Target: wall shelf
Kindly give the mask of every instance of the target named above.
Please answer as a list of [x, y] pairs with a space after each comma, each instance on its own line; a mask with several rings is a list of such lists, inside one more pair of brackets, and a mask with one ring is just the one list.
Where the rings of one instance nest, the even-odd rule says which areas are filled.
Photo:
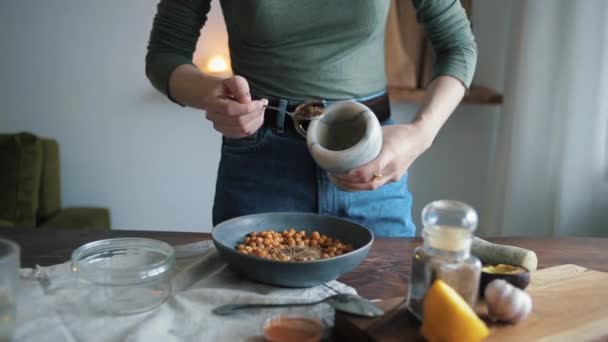
[[[469, 104], [498, 105], [503, 103], [503, 96], [496, 91], [487, 87], [476, 85], [472, 85], [468, 94], [464, 98], [462, 102]], [[419, 89], [405, 88], [394, 86], [389, 86], [388, 91], [390, 98], [393, 100], [418, 103], [422, 102], [426, 94], [426, 89]]]

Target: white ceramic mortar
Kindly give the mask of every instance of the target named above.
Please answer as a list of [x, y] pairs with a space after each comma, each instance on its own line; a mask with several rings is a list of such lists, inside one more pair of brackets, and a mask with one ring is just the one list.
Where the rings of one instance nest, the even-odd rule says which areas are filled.
[[313, 158], [319, 166], [331, 174], [340, 175], [345, 174], [352, 170], [369, 163], [377, 157], [382, 148], [382, 131], [381, 126], [376, 116], [366, 105], [353, 101], [335, 102], [327, 107], [325, 113], [321, 118], [311, 121], [307, 130], [307, 142], [308, 148]]

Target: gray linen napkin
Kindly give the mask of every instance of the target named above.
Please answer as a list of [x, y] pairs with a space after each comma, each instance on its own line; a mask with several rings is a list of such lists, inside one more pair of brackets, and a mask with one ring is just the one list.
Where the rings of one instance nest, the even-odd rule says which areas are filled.
[[[298, 314], [321, 319], [328, 327], [333, 325], [334, 311], [327, 303], [308, 307], [250, 310], [243, 311], [231, 316], [215, 316], [210, 310], [219, 305], [233, 303], [274, 303], [315, 301], [334, 293], [324, 286], [304, 289], [294, 289], [280, 288], [248, 281], [227, 268], [210, 241], [203, 241], [176, 247], [177, 262], [172, 278], [173, 293], [169, 300], [155, 310], [138, 314], [123, 316], [111, 316], [91, 310], [87, 305], [86, 293], [79, 287], [68, 262], [52, 266], [21, 270], [21, 289], [18, 299], [17, 328], [13, 341], [39, 341], [44, 342], [71, 341], [261, 341], [263, 322], [276, 314]], [[343, 293], [357, 293], [354, 289], [336, 281], [327, 284]]]

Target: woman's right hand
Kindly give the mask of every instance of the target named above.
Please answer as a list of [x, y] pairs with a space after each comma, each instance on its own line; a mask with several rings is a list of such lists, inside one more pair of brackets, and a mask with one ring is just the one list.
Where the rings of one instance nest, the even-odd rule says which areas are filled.
[[[238, 76], [234, 76], [227, 79], [215, 79], [205, 91], [205, 97], [202, 102], [202, 106], [206, 111], [206, 118], [212, 122], [214, 129], [221, 133], [226, 137], [231, 138], [241, 138], [252, 135], [262, 126], [264, 119], [264, 106], [269, 102], [265, 99], [252, 101], [248, 83], [245, 78]], [[233, 98], [237, 101], [227, 99], [222, 99], [221, 96]]]

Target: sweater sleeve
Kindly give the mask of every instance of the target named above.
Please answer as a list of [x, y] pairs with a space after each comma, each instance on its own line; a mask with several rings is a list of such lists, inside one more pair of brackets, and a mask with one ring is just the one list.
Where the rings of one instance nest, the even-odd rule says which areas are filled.
[[192, 58], [201, 29], [207, 19], [207, 15], [210, 9], [210, 0], [161, 0], [157, 7], [157, 12], [154, 18], [147, 49], [145, 61], [146, 65], [145, 69], [146, 75], [154, 87], [171, 98], [169, 91], [169, 80], [172, 73], [178, 66], [186, 64], [193, 64]]
[[472, 82], [477, 61], [477, 46], [471, 29], [471, 25], [459, 0], [412, 0], [417, 12], [417, 20], [423, 27], [435, 51], [436, 59], [433, 69], [432, 78], [444, 75], [451, 76], [461, 81], [468, 89]]

